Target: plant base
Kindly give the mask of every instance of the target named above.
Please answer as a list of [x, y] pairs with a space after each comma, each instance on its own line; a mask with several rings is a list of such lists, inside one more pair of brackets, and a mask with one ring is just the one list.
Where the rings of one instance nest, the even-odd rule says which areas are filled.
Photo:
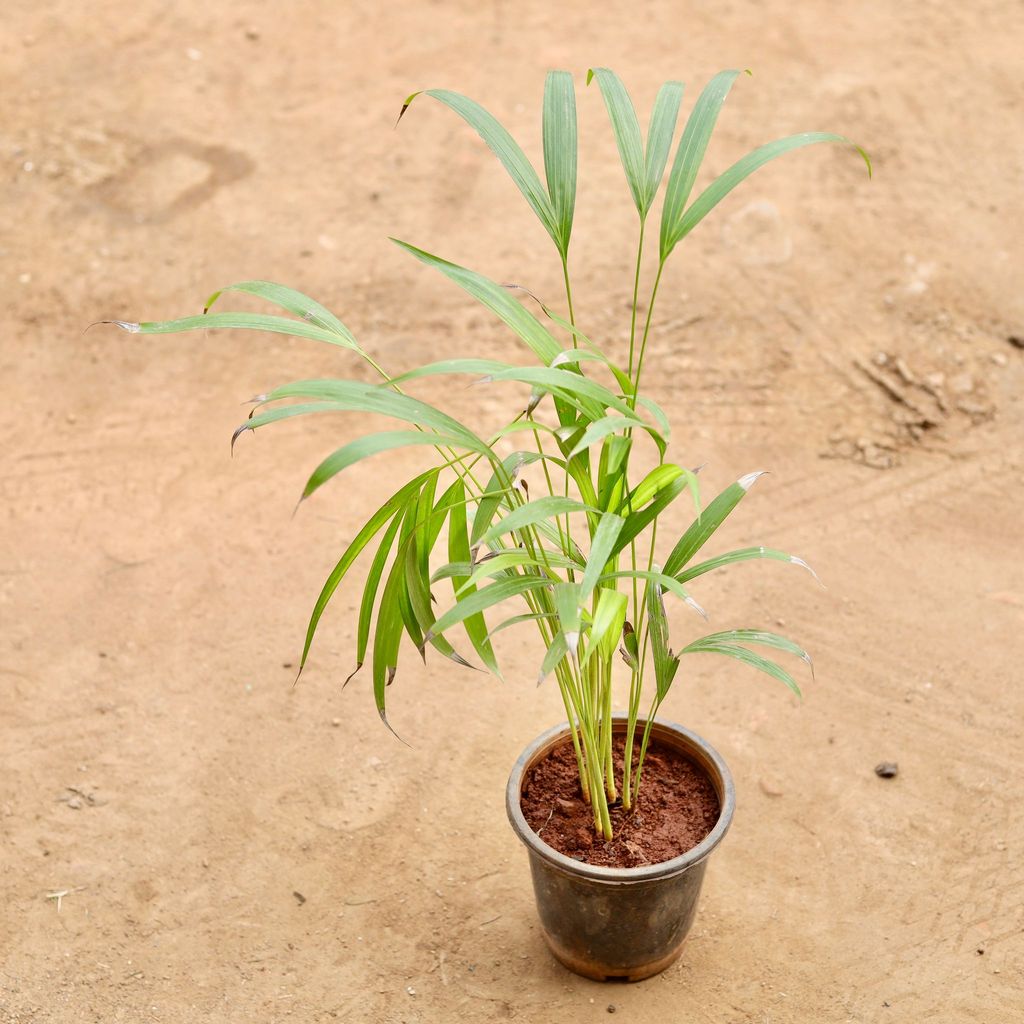
[[[519, 758], [511, 774], [506, 793], [506, 806], [513, 829], [527, 847], [538, 910], [545, 940], [558, 961], [576, 973], [595, 980], [638, 981], [662, 971], [677, 959], [694, 918], [707, 860], [725, 834], [731, 822], [735, 801], [731, 777], [722, 758], [699, 737], [674, 723], [656, 720], [651, 733], [662, 745], [673, 747], [704, 768], [714, 785], [721, 807], [720, 819], [703, 841], [685, 854], [661, 863], [635, 868], [610, 868], [581, 863], [550, 848], [528, 825], [519, 805], [526, 773], [568, 737], [568, 725], [555, 728], [534, 741]], [[625, 731], [625, 716], [615, 716], [614, 732]]]

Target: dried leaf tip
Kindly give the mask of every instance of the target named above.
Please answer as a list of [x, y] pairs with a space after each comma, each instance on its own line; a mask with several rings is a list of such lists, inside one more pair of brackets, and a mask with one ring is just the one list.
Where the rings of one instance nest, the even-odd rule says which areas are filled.
[[795, 556], [790, 556], [790, 560], [791, 564], [799, 565], [808, 571], [823, 589], [827, 589], [818, 575], [815, 571], [806, 561], [799, 557]]
[[399, 123], [413, 101], [420, 93], [420, 90], [409, 95], [404, 101], [399, 114], [396, 120], [394, 128], [397, 128]]
[[768, 471], [755, 471], [740, 478], [737, 482], [744, 491], [749, 491], [750, 489], [760, 476], [765, 474]]
[[92, 323], [85, 329], [88, 330], [97, 325], [114, 325], [129, 333], [139, 333], [141, 330], [141, 324], [136, 322], [130, 322], [118, 320], [100, 320]]
[[359, 672], [363, 665], [363, 661], [359, 661], [354, 670], [347, 676], [342, 685], [342, 689], [344, 689], [355, 675]]
[[[404, 745], [411, 748], [411, 745], [404, 740], [394, 729], [389, 722], [386, 716], [384, 709], [380, 709], [379, 714], [382, 721], [389, 731]], [[394, 670], [389, 670], [393, 673]]]

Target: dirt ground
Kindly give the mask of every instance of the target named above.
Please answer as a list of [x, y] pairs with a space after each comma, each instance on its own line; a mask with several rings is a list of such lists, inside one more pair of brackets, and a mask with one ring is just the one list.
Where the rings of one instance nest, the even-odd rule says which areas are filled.
[[[535, 3], [34, 3], [13, 0], [0, 29], [0, 372], [3, 381], [0, 570], [0, 1019], [11, 1022], [280, 1021], [424, 1022], [626, 1020], [760, 1024], [1017, 1021], [1024, 1003], [1022, 427], [1024, 10], [1009, 0], [604, 5]], [[425, 101], [394, 131], [400, 101], [417, 87], [452, 87], [486, 103], [538, 159], [542, 72], [553, 65], [577, 73], [583, 149], [572, 268], [584, 330], [615, 345], [625, 337], [634, 218], [599, 96], [582, 84], [589, 64], [616, 67], [646, 114], [663, 79], [684, 78], [690, 102], [720, 67], [752, 66], [725, 108], [707, 166], [716, 173], [753, 145], [793, 131], [828, 128], [857, 139], [875, 158], [873, 183], [849, 152], [819, 146], [763, 169], [696, 231], [669, 265], [650, 355], [652, 395], [672, 409], [676, 457], [704, 470], [709, 492], [750, 470], [769, 469], [717, 545], [772, 544], [808, 558], [829, 588], [779, 564], [745, 565], [693, 588], [715, 625], [780, 627], [814, 652], [818, 676], [800, 706], [773, 682], [734, 663], [697, 660], [663, 712], [706, 736], [729, 761], [739, 790], [736, 823], [709, 869], [701, 911], [681, 962], [649, 983], [609, 988], [568, 975], [546, 953], [534, 915], [526, 858], [504, 821], [503, 784], [520, 749], [561, 716], [556, 690], [532, 685], [538, 651], [526, 634], [503, 643], [506, 683], [406, 656], [389, 701], [405, 749], [380, 727], [364, 677], [340, 691], [352, 663], [354, 587], [338, 594], [299, 687], [290, 685], [309, 608], [339, 550], [405, 457], [362, 463], [290, 518], [306, 473], [357, 426], [348, 418], [288, 425], [227, 448], [250, 395], [291, 379], [360, 373], [344, 353], [285, 338], [216, 333], [149, 340], [85, 324], [103, 318], [156, 319], [198, 311], [214, 287], [257, 276], [287, 282], [323, 300], [393, 370], [449, 354], [509, 355], [510, 335], [459, 291], [387, 242], [389, 233], [557, 301], [560, 275], [543, 232], [486, 148], [450, 113]], [[496, 424], [516, 394], [423, 388], [461, 414]], [[875, 776], [881, 760], [900, 763], [895, 780]]]

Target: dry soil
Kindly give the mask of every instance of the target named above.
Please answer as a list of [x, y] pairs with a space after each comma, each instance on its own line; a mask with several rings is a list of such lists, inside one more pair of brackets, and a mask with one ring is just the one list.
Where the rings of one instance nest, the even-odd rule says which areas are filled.
[[[0, 570], [0, 1017], [9, 1022], [284, 1021], [416, 1022], [601, 1020], [759, 1024], [1018, 1021], [1024, 994], [1021, 635], [1024, 631], [1021, 224], [1024, 12], [1018, 2], [535, 3], [12, 2], [0, 28], [0, 377], [3, 381]], [[582, 167], [572, 266], [584, 330], [614, 347], [625, 340], [634, 218], [598, 93], [582, 85], [589, 64], [618, 68], [646, 117], [660, 81], [688, 81], [688, 102], [720, 67], [753, 67], [726, 105], [705, 172], [718, 172], [751, 146], [794, 131], [825, 128], [856, 138], [875, 158], [874, 182], [850, 152], [818, 146], [764, 169], [699, 227], [668, 266], [650, 356], [652, 394], [672, 409], [677, 457], [704, 469], [709, 492], [752, 470], [768, 469], [716, 546], [766, 543], [805, 556], [829, 587], [778, 563], [744, 565], [692, 586], [716, 627], [779, 627], [813, 650], [818, 674], [800, 705], [773, 681], [732, 662], [694, 659], [664, 710], [708, 738], [729, 760], [739, 789], [735, 826], [711, 864], [700, 914], [681, 963], [637, 987], [605, 987], [570, 976], [546, 954], [534, 916], [526, 860], [503, 819], [503, 783], [522, 746], [561, 717], [556, 691], [533, 686], [539, 652], [527, 636], [503, 643], [506, 683], [406, 655], [389, 700], [402, 747], [379, 724], [364, 675], [340, 690], [352, 663], [354, 587], [337, 595], [300, 685], [292, 687], [300, 638], [319, 585], [364, 513], [413, 462], [401, 455], [357, 466], [291, 517], [305, 474], [358, 426], [351, 418], [294, 424], [227, 446], [249, 396], [281, 381], [361, 372], [343, 352], [285, 338], [216, 333], [148, 339], [84, 325], [101, 318], [156, 319], [197, 312], [213, 288], [254, 277], [285, 281], [324, 300], [389, 368], [467, 352], [507, 357], [511, 336], [459, 291], [386, 241], [391, 233], [557, 302], [561, 277], [546, 236], [488, 151], [448, 110], [422, 100], [394, 132], [400, 100], [418, 87], [452, 87], [484, 101], [538, 159], [542, 72], [564, 66], [578, 74]], [[490, 425], [516, 407], [518, 391], [429, 385], [421, 393]], [[678, 614], [676, 635], [697, 634], [699, 620]], [[874, 774], [883, 759], [900, 764], [895, 779]]]

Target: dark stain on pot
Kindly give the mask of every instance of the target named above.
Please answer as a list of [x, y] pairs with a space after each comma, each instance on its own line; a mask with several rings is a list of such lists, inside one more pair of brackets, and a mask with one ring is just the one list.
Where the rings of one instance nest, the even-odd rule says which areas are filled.
[[[675, 858], [701, 843], [719, 819], [720, 804], [712, 783], [702, 768], [677, 752], [652, 742], [646, 756], [639, 799], [628, 813], [619, 804], [610, 810], [614, 839], [607, 843], [595, 832], [591, 807], [583, 801], [573, 747], [568, 741], [533, 768], [526, 780], [521, 801], [523, 814], [532, 829], [552, 848], [574, 859], [594, 865], [623, 868], [638, 867]], [[617, 781], [622, 779], [624, 745], [621, 737], [616, 739], [612, 753]]]

